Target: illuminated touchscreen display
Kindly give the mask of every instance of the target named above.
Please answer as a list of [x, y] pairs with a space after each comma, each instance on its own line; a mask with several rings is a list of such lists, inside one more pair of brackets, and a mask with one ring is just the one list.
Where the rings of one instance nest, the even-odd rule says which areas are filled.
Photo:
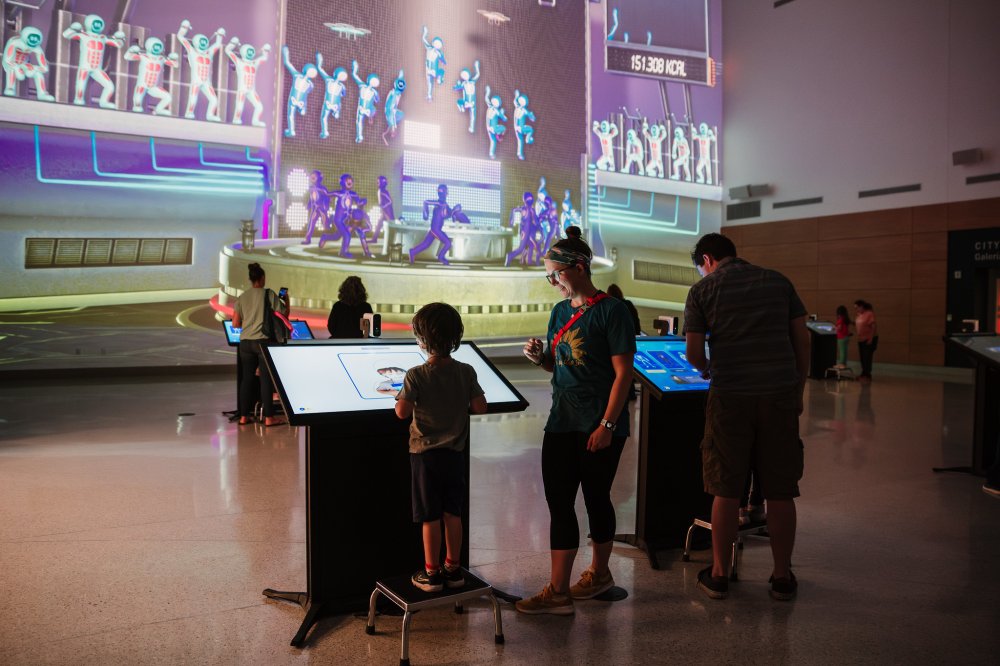
[[[292, 340], [313, 340], [314, 336], [307, 322], [303, 320], [291, 320], [292, 330], [289, 338]], [[232, 320], [224, 320], [223, 324], [228, 344], [231, 346], [239, 345], [241, 329], [237, 328], [232, 325]]]
[[[427, 356], [414, 341], [359, 340], [355, 342], [341, 340], [293, 345], [273, 345], [266, 348], [269, 365], [288, 415], [296, 425], [314, 422], [331, 415], [347, 415], [370, 411], [394, 410], [396, 396], [401, 388], [407, 370], [424, 362]], [[520, 411], [527, 407], [527, 402], [473, 344], [464, 341], [452, 357], [474, 367], [478, 381], [483, 389], [491, 412]]]
[[634, 368], [641, 378], [661, 392], [700, 391], [709, 389], [709, 380], [703, 379], [700, 372], [688, 362], [686, 354], [686, 342], [683, 338], [674, 336], [656, 337], [643, 336], [636, 339], [637, 350], [635, 355]]

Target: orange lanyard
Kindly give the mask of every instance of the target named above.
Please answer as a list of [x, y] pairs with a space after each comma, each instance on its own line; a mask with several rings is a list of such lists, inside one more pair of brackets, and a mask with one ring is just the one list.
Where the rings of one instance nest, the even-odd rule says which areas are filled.
[[603, 292], [599, 292], [590, 298], [587, 298], [585, 304], [579, 308], [567, 322], [556, 334], [553, 339], [552, 348], [554, 351], [563, 336], [582, 315], [592, 307], [609, 295]]

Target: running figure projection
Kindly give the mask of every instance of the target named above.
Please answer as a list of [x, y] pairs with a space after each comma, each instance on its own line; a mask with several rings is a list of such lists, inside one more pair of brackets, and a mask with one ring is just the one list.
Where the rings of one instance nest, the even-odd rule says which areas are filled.
[[535, 114], [528, 107], [528, 96], [519, 92], [519, 90], [515, 90], [514, 100], [515, 106], [513, 115], [514, 123], [515, 135], [517, 139], [517, 155], [520, 160], [524, 160], [524, 146], [534, 143], [534, 128], [527, 123], [536, 120]]
[[305, 115], [309, 93], [313, 90], [314, 85], [312, 80], [317, 76], [319, 69], [322, 65], [322, 56], [317, 51], [316, 58], [316, 65], [310, 62], [303, 65], [301, 73], [292, 65], [289, 54], [287, 45], [282, 47], [283, 62], [286, 68], [292, 76], [292, 80], [288, 96], [286, 116], [288, 125], [284, 132], [285, 137], [295, 137], [295, 115]]
[[115, 109], [114, 103], [110, 101], [115, 89], [114, 84], [104, 69], [103, 59], [106, 45], [114, 46], [120, 50], [125, 45], [125, 33], [118, 29], [110, 38], [104, 35], [105, 22], [100, 16], [92, 14], [86, 16], [82, 25], [78, 22], [73, 22], [62, 34], [65, 39], [80, 41], [80, 54], [77, 69], [74, 105], [84, 105], [87, 85], [91, 78], [98, 82], [103, 89], [99, 102], [100, 108]]
[[476, 84], [480, 76], [480, 63], [477, 59], [474, 64], [475, 74], [474, 76], [467, 67], [460, 72], [460, 76], [452, 90], [460, 91], [460, 96], [457, 102], [459, 112], [469, 112], [469, 126], [468, 130], [471, 134], [475, 132], [476, 109]]
[[352, 75], [359, 89], [356, 117], [356, 143], [361, 143], [364, 139], [363, 129], [364, 119], [370, 119], [374, 117], [379, 99], [377, 89], [380, 83], [378, 75], [374, 73], [369, 74], [365, 81], [358, 74], [358, 63], [355, 59], [352, 63]]
[[445, 184], [440, 184], [437, 189], [438, 200], [425, 200], [423, 207], [423, 220], [430, 220], [430, 228], [424, 239], [416, 246], [409, 250], [409, 263], [413, 264], [416, 256], [429, 248], [436, 239], [441, 243], [437, 256], [438, 262], [448, 266], [447, 254], [452, 244], [451, 240], [442, 229], [446, 221], [453, 218], [461, 223], [469, 223], [468, 218], [461, 211], [461, 207], [457, 205], [454, 209], [447, 203], [448, 189]]
[[581, 226], [581, 220], [579, 212], [574, 209], [571, 198], [571, 191], [568, 189], [564, 191], [564, 198], [561, 205], [562, 211], [560, 218], [560, 222], [563, 230], [570, 226]]
[[426, 24], [422, 30], [422, 39], [425, 49], [425, 75], [427, 83], [427, 100], [432, 100], [433, 94], [433, 87], [435, 82], [439, 85], [443, 84], [444, 80], [444, 65], [447, 65], [443, 52], [443, 40], [439, 37], [435, 37], [430, 43], [427, 38], [428, 32]]
[[341, 248], [338, 256], [345, 258], [354, 258], [349, 249], [353, 234], [357, 233], [364, 253], [368, 258], [372, 256], [367, 243], [366, 233], [370, 228], [370, 222], [364, 207], [367, 203], [367, 199], [359, 196], [352, 188], [354, 184], [353, 177], [346, 173], [340, 176], [340, 189], [331, 194], [336, 197], [333, 222], [336, 233], [323, 235], [318, 244], [322, 248], [328, 240], [341, 240]]
[[322, 57], [317, 53], [318, 70], [325, 83], [325, 92], [321, 120], [321, 129], [320, 138], [329, 138], [328, 120], [332, 112], [334, 119], [339, 120], [342, 106], [342, 99], [347, 90], [346, 82], [348, 78], [347, 71], [341, 67], [337, 67], [331, 76], [321, 67]]
[[225, 47], [225, 52], [235, 66], [238, 78], [237, 99], [231, 124], [238, 125], [242, 124], [242, 116], [245, 103], [248, 99], [254, 110], [251, 124], [256, 127], [264, 127], [265, 123], [261, 120], [264, 108], [256, 89], [256, 77], [260, 64], [268, 59], [271, 48], [270, 44], [265, 44], [259, 52], [250, 44], [240, 45], [239, 39], [235, 35]]
[[520, 243], [518, 247], [507, 254], [504, 265], [508, 267], [514, 258], [518, 258], [522, 265], [527, 263], [534, 264], [541, 256], [539, 239], [540, 225], [535, 209], [535, 202], [534, 195], [529, 191], [522, 194], [523, 205], [512, 209], [509, 220], [511, 226], [520, 223]]
[[139, 61], [139, 69], [133, 95], [132, 112], [144, 112], [144, 101], [147, 93], [159, 101], [153, 112], [154, 115], [171, 116], [169, 108], [171, 101], [171, 94], [162, 87], [162, 76], [166, 66], [177, 68], [180, 64], [178, 56], [175, 52], [164, 57], [164, 45], [162, 41], [154, 36], [145, 40], [145, 51], [137, 45], [130, 46], [122, 56], [126, 61]]
[[219, 100], [212, 82], [212, 67], [215, 55], [222, 49], [222, 42], [226, 30], [220, 26], [214, 33], [214, 41], [202, 34], [195, 34], [190, 41], [186, 37], [191, 28], [190, 20], [184, 19], [177, 33], [178, 39], [185, 50], [188, 60], [190, 76], [188, 102], [185, 113], [185, 118], [194, 118], [200, 92], [204, 94], [208, 101], [205, 119], [216, 123], [221, 121], [218, 111]]
[[378, 205], [380, 210], [380, 214], [371, 239], [373, 243], [377, 243], [384, 223], [387, 221], [391, 222], [395, 220], [394, 206], [392, 197], [388, 190], [388, 181], [386, 177], [380, 175], [377, 180], [378, 184]]
[[[314, 232], [318, 226], [322, 234], [329, 226], [329, 212], [331, 200], [331, 194], [323, 184], [323, 174], [318, 170], [313, 170], [310, 175], [310, 184], [308, 192], [308, 224], [305, 238], [301, 244], [306, 245], [310, 244]], [[320, 242], [322, 247], [322, 239]]]
[[690, 152], [690, 146], [686, 138], [682, 128], [678, 127], [674, 131], [674, 136], [671, 153], [672, 161], [672, 168], [671, 179], [678, 180], [680, 177], [680, 171], [683, 170], [685, 174], [684, 181], [691, 181], [691, 175], [689, 162]]
[[701, 122], [696, 133], [692, 125], [691, 131], [693, 140], [698, 147], [698, 159], [696, 165], [696, 183], [713, 184], [711, 161], [712, 147], [713, 142], [716, 141], [716, 133], [708, 127], [707, 123]]
[[495, 153], [498, 142], [502, 140], [503, 136], [506, 131], [506, 126], [501, 124], [508, 120], [504, 109], [502, 105], [502, 99], [498, 96], [491, 96], [491, 89], [487, 83], [486, 90], [487, 109], [486, 114], [486, 127], [490, 145], [489, 152], [490, 159], [495, 159]]
[[613, 139], [618, 136], [619, 131], [616, 125], [610, 123], [606, 120], [598, 122], [593, 120], [592, 130], [599, 138], [601, 149], [601, 157], [597, 160], [596, 165], [597, 169], [601, 170], [615, 172], [615, 161], [613, 149]]
[[661, 124], [656, 124], [649, 126], [648, 122], [643, 120], [643, 134], [649, 145], [648, 160], [646, 166], [646, 175], [664, 178], [663, 153], [663, 143], [667, 138], [667, 129]]
[[[8, 40], [4, 48], [3, 57], [3, 68], [5, 72], [4, 96], [17, 96], [17, 82], [29, 79], [34, 82], [37, 100], [49, 102], [54, 101], [55, 97], [47, 92], [45, 78], [49, 68], [42, 45], [43, 35], [38, 28], [27, 26]], [[37, 64], [30, 62], [33, 55]]]
[[404, 115], [403, 111], [399, 109], [402, 95], [406, 88], [406, 83], [404, 75], [404, 70], [401, 69], [393, 83], [393, 87], [386, 97], [384, 111], [387, 124], [387, 129], [382, 135], [384, 143], [388, 146], [387, 134], [395, 137], [399, 125]]

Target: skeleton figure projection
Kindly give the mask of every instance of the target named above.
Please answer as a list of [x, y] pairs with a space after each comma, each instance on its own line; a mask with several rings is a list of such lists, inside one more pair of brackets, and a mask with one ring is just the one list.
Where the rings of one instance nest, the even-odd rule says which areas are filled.
[[646, 165], [646, 176], [664, 177], [663, 155], [662, 148], [663, 143], [667, 138], [667, 129], [661, 124], [655, 124], [649, 127], [648, 122], [643, 121], [643, 134], [649, 144], [648, 161]]
[[388, 179], [384, 176], [378, 176], [378, 203], [381, 214], [374, 230], [372, 238], [372, 243], [377, 243], [384, 223], [388, 220], [390, 222], [395, 220], [393, 201], [391, 195], [388, 191]]
[[318, 226], [322, 234], [329, 226], [329, 214], [331, 194], [323, 184], [323, 175], [319, 170], [313, 170], [310, 175], [310, 182], [307, 207], [308, 213], [308, 223], [305, 238], [301, 244], [306, 245], [311, 243], [312, 236]]
[[162, 76], [166, 66], [177, 68], [180, 63], [177, 53], [171, 53], [167, 56], [163, 56], [164, 44], [159, 38], [151, 37], [145, 40], [145, 51], [137, 45], [130, 46], [122, 56], [126, 61], [139, 61], [139, 69], [133, 95], [132, 112], [144, 112], [144, 101], [147, 93], [159, 101], [153, 112], [156, 115], [171, 116], [169, 108], [171, 97], [170, 93], [162, 87]]
[[527, 123], [536, 120], [535, 114], [528, 109], [528, 96], [516, 89], [514, 98], [515, 108], [513, 113], [515, 134], [517, 141], [517, 155], [519, 159], [524, 160], [524, 146], [534, 143], [534, 128]]
[[103, 61], [105, 48], [109, 44], [121, 50], [125, 43], [125, 35], [120, 29], [110, 37], [104, 36], [105, 21], [99, 16], [92, 14], [85, 17], [83, 25], [74, 21], [62, 34], [65, 39], [80, 41], [80, 53], [77, 69], [74, 104], [83, 106], [87, 85], [91, 78], [99, 83], [103, 90], [98, 104], [103, 108], [112, 109], [116, 106], [110, 101], [115, 89], [114, 84], [104, 69]]
[[330, 113], [339, 121], [342, 105], [342, 99], [347, 90], [346, 83], [348, 76], [347, 71], [341, 67], [337, 67], [331, 76], [321, 67], [322, 57], [317, 53], [318, 71], [325, 83], [325, 92], [321, 120], [321, 129], [320, 138], [329, 138], [329, 132], [328, 124]]
[[538, 217], [535, 212], [535, 206], [534, 195], [530, 192], [524, 192], [522, 199], [524, 204], [511, 210], [509, 221], [512, 227], [519, 219], [520, 229], [520, 243], [518, 247], [506, 255], [505, 266], [509, 266], [513, 258], [519, 258], [520, 264], [537, 263], [536, 253], [540, 258], [540, 245], [538, 237], [540, 229]]
[[240, 45], [239, 39], [235, 35], [225, 47], [225, 53], [235, 65], [238, 78], [237, 100], [233, 115], [232, 124], [238, 125], [242, 124], [242, 116], [245, 103], [248, 99], [254, 110], [251, 124], [256, 127], [262, 127], [266, 124], [261, 120], [264, 108], [256, 89], [256, 77], [260, 63], [267, 61], [271, 48], [270, 44], [265, 44], [258, 53], [252, 45], [246, 44]]
[[453, 208], [447, 203], [448, 189], [446, 185], [440, 184], [437, 189], [438, 199], [425, 200], [423, 206], [423, 220], [430, 220], [430, 228], [424, 239], [409, 251], [409, 258], [410, 264], [414, 263], [415, 257], [430, 247], [435, 240], [439, 241], [440, 245], [437, 255], [438, 262], [448, 266], [447, 254], [451, 246], [452, 242], [443, 229], [446, 220], [453, 218], [460, 222], [469, 223], [468, 217], [461, 213], [461, 206]]
[[541, 176], [539, 179], [539, 185], [535, 199], [535, 211], [536, 215], [540, 215], [545, 205], [545, 200], [549, 195], [547, 191], [547, 182], [545, 176]]
[[377, 89], [380, 82], [378, 75], [374, 73], [369, 74], [366, 80], [361, 79], [358, 74], [358, 63], [355, 59], [352, 63], [352, 75], [359, 89], [356, 117], [356, 142], [360, 143], [364, 140], [363, 125], [365, 117], [370, 119], [374, 117], [379, 99]]
[[686, 138], [682, 129], [678, 127], [674, 131], [674, 136], [671, 155], [672, 157], [672, 168], [671, 179], [678, 180], [680, 177], [680, 171], [683, 170], [685, 174], [684, 180], [691, 181], [691, 175], [689, 162], [690, 150], [690, 146]]
[[564, 198], [561, 205], [562, 212], [559, 220], [564, 231], [567, 226], [580, 226], [581, 220], [579, 213], [573, 207], [571, 199], [571, 193], [568, 189], [564, 191]]
[[699, 126], [697, 134], [692, 126], [692, 138], [698, 147], [698, 159], [696, 165], [696, 183], [713, 183], [711, 164], [712, 144], [716, 139], [716, 135], [714, 131], [710, 129], [706, 123], [702, 122]]
[[316, 76], [322, 64], [322, 56], [317, 51], [316, 58], [317, 64], [309, 63], [303, 64], [301, 72], [295, 69], [290, 60], [288, 45], [282, 47], [283, 62], [286, 68], [292, 76], [292, 80], [288, 96], [286, 116], [288, 125], [284, 132], [286, 137], [295, 137], [295, 115], [305, 115], [308, 97], [314, 86], [312, 81]]
[[506, 126], [500, 123], [508, 120], [502, 105], [502, 99], [498, 96], [491, 96], [491, 90], [488, 84], [486, 90], [487, 109], [486, 114], [486, 128], [490, 146], [489, 155], [491, 159], [495, 159], [495, 153], [498, 142], [502, 140], [503, 136], [506, 131]]
[[216, 53], [222, 50], [222, 41], [226, 29], [219, 27], [214, 34], [214, 42], [202, 34], [195, 34], [190, 41], [186, 36], [191, 27], [190, 21], [184, 19], [176, 35], [186, 51], [190, 74], [188, 102], [184, 118], [194, 118], [200, 93], [204, 93], [208, 101], [206, 119], [215, 122], [221, 121], [218, 111], [219, 100], [212, 83], [212, 65]]
[[434, 83], [441, 85], [444, 81], [444, 65], [447, 64], [442, 50], [443, 46], [443, 40], [439, 37], [435, 37], [430, 43], [427, 38], [428, 32], [427, 26], [423, 26], [422, 35], [422, 39], [425, 49], [425, 75], [427, 83], [427, 100], [432, 100]]
[[613, 139], [618, 136], [619, 132], [617, 126], [605, 120], [603, 121], [593, 121], [592, 130], [598, 137], [600, 142], [602, 156], [596, 162], [596, 169], [615, 172], [615, 162], [613, 148]]
[[352, 188], [354, 184], [353, 177], [346, 173], [340, 176], [340, 189], [331, 194], [336, 197], [336, 201], [333, 221], [336, 233], [322, 235], [319, 242], [319, 247], [323, 247], [328, 240], [341, 239], [341, 248], [338, 255], [344, 258], [354, 258], [349, 249], [353, 234], [357, 232], [364, 254], [368, 257], [372, 256], [367, 243], [366, 233], [370, 228], [370, 221], [363, 207], [367, 204], [367, 199], [359, 196]]
[[387, 129], [382, 135], [384, 143], [388, 146], [387, 133], [395, 137], [400, 122], [404, 115], [403, 111], [398, 108], [401, 101], [402, 95], [406, 88], [406, 82], [404, 76], [404, 71], [401, 69], [393, 84], [392, 88], [386, 97], [384, 111], [387, 124]]
[[460, 76], [452, 90], [460, 91], [460, 95], [457, 101], [458, 111], [463, 112], [469, 111], [469, 126], [468, 131], [473, 134], [475, 130], [476, 108], [476, 84], [480, 76], [480, 63], [477, 59], [474, 64], [475, 72], [474, 76], [467, 67], [460, 72]]
[[[34, 27], [29, 26], [23, 28], [20, 32], [9, 39], [4, 47], [3, 58], [3, 68], [5, 72], [5, 80], [4, 95], [13, 96], [17, 94], [16, 83], [28, 79], [34, 82], [37, 99], [41, 101], [54, 101], [55, 97], [47, 92], [45, 76], [48, 72], [49, 68], [42, 46], [43, 36], [41, 31]], [[37, 64], [30, 62], [31, 56], [35, 57]]]
[[553, 200], [550, 197], [546, 196], [543, 202], [543, 207], [541, 212], [538, 216], [540, 225], [543, 235], [543, 241], [539, 249], [538, 256], [539, 262], [548, 251], [553, 243], [561, 237], [559, 215]]
[[625, 152], [626, 158], [621, 170], [624, 173], [630, 174], [634, 164], [636, 166], [638, 175], [645, 175], [644, 162], [644, 147], [635, 129], [629, 129], [626, 134], [626, 141]]

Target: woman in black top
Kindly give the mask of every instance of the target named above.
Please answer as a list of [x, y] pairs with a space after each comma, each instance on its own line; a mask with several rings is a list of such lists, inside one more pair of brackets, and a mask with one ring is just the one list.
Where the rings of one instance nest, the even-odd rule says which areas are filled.
[[367, 292], [360, 278], [356, 276], [349, 276], [340, 286], [338, 294], [338, 301], [333, 305], [328, 320], [328, 329], [331, 338], [363, 338], [360, 322], [364, 314], [374, 312], [367, 300]]

